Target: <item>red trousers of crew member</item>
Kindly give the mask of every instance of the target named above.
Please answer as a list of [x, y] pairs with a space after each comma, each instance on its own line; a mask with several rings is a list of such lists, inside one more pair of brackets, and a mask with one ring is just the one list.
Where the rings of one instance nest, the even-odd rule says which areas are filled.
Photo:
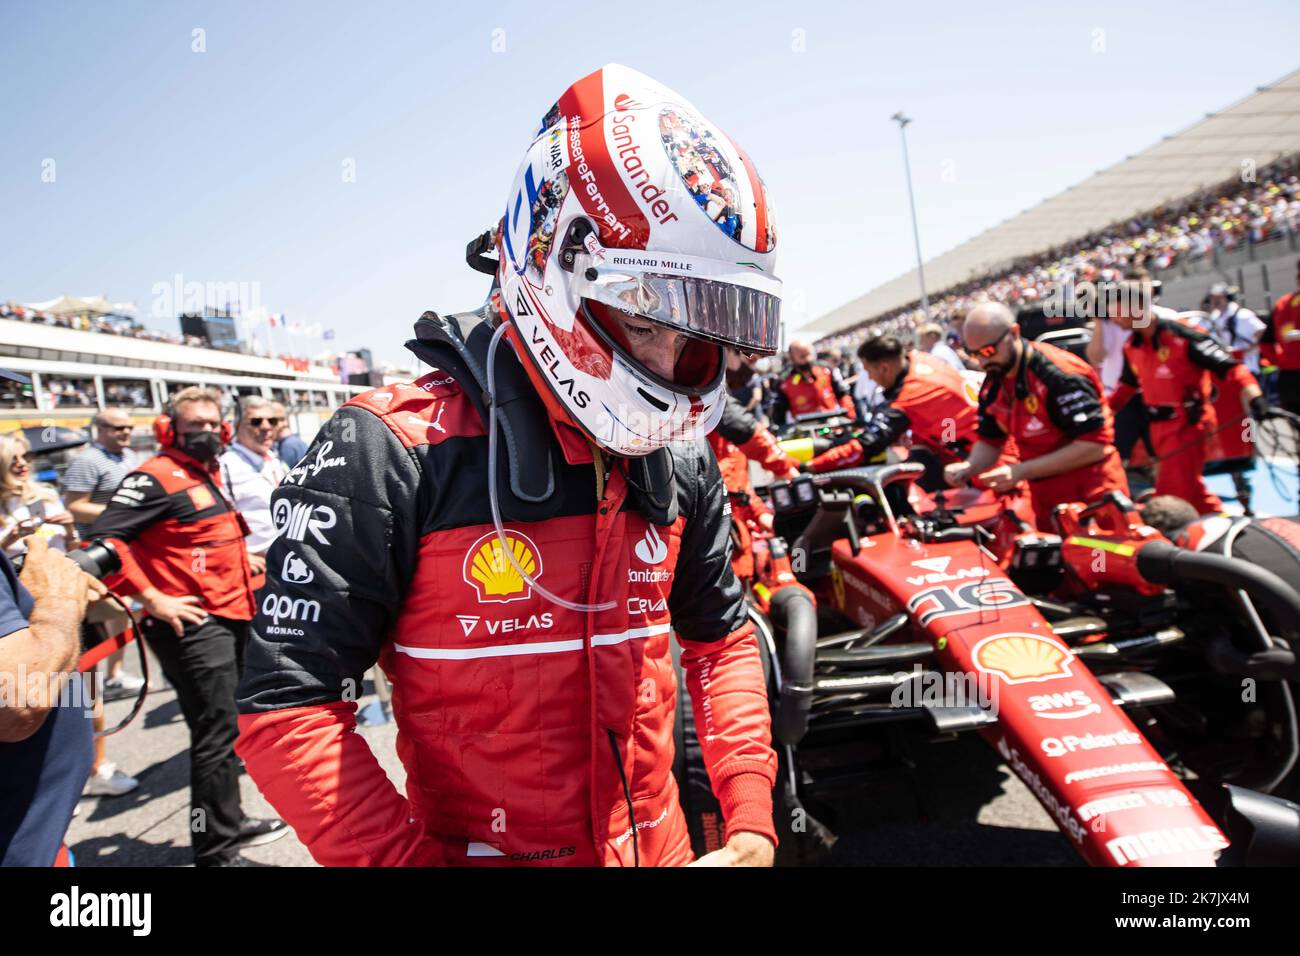
[[1193, 426], [1181, 418], [1170, 421], [1150, 423], [1150, 435], [1155, 454], [1159, 460], [1155, 489], [1156, 495], [1174, 495], [1187, 501], [1201, 514], [1219, 513], [1224, 509], [1221, 500], [1206, 487], [1203, 475], [1209, 436], [1214, 426], [1214, 420], [1208, 417]]
[[1051, 513], [1058, 504], [1075, 502], [1094, 503], [1114, 489], [1128, 496], [1130, 492], [1120, 458], [1113, 446], [1108, 446], [1106, 457], [1092, 465], [1029, 482], [1030, 496], [1038, 529], [1044, 531], [1058, 531]]

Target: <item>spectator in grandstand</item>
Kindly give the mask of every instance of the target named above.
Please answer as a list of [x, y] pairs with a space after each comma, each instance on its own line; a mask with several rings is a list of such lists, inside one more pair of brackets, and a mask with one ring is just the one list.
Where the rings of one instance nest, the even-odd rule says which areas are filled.
[[289, 468], [294, 467], [306, 453], [308, 447], [306, 442], [293, 431], [288, 421], [286, 409], [283, 403], [275, 402], [273, 414], [279, 417], [281, 422], [276, 440], [273, 447], [274, 453]]
[[920, 350], [931, 354], [935, 359], [943, 361], [959, 372], [965, 370], [965, 364], [955, 351], [946, 344], [944, 330], [936, 323], [925, 323], [917, 331]]
[[[1300, 157], [1289, 157], [1259, 171], [1258, 183], [1242, 185], [1237, 178], [1188, 198], [1178, 205], [1163, 207], [1087, 236], [1068, 247], [1021, 259], [1002, 273], [983, 276], [939, 294], [932, 302], [931, 317], [943, 321], [988, 300], [1015, 306], [1046, 297], [1056, 288], [1070, 281], [1120, 278], [1127, 266], [1142, 260], [1163, 271], [1178, 262], [1211, 254], [1216, 248], [1229, 249], [1243, 242], [1265, 242], [1300, 231]], [[880, 327], [882, 320], [874, 318], [837, 335], [837, 344], [850, 345], [861, 338], [867, 326]], [[917, 313], [916, 303], [882, 321], [899, 322]]]
[[248, 524], [249, 531], [245, 538], [256, 590], [260, 585], [260, 578], [265, 574], [265, 553], [277, 534], [270, 507], [271, 494], [286, 476], [286, 465], [272, 453], [272, 446], [284, 422], [283, 416], [276, 414], [275, 402], [259, 396], [248, 396], [239, 401], [239, 417], [235, 436], [227, 451], [219, 459], [223, 483], [233, 498], [236, 508]]

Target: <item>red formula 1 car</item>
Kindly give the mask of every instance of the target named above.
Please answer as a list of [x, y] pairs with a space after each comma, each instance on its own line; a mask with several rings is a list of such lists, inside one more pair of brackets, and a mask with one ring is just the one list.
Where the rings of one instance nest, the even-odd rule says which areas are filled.
[[[872, 771], [856, 764], [864, 738], [906, 732], [923, 745], [962, 733], [978, 733], [1032, 792], [1080, 856], [1092, 865], [1127, 866], [1300, 862], [1300, 806], [1281, 797], [1296, 796], [1297, 723], [1294, 696], [1300, 673], [1293, 650], [1300, 637], [1300, 592], [1273, 572], [1236, 558], [1179, 548], [1145, 525], [1125, 498], [1061, 506], [1053, 534], [1034, 529], [1027, 501], [973, 491], [926, 494], [913, 485], [924, 470], [919, 463], [901, 462], [776, 482], [766, 492], [775, 516], [774, 534], [750, 536], [754, 553], [751, 611], [767, 655], [774, 738], [782, 763], [776, 821], [783, 830], [782, 861], [806, 860], [834, 838], [816, 817], [832, 816], [846, 776]], [[722, 829], [694, 739], [688, 704], [679, 703], [678, 773], [697, 853], [717, 847]]]

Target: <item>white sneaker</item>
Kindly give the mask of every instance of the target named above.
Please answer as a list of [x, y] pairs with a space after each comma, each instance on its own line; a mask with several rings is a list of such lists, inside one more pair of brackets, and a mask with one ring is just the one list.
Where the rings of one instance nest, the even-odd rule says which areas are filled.
[[105, 701], [112, 701], [136, 696], [146, 682], [142, 677], [122, 671], [117, 675], [106, 680], [103, 685]]
[[90, 776], [83, 790], [83, 796], [119, 796], [130, 792], [138, 787], [138, 780], [118, 770], [113, 762], [105, 761], [100, 766], [97, 771]]

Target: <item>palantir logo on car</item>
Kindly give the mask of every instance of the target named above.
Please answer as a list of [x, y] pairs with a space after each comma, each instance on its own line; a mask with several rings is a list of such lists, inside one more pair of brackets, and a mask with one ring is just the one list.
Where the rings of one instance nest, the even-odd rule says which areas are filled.
[[638, 559], [648, 565], [655, 565], [661, 563], [666, 559], [668, 552], [668, 547], [658, 532], [657, 528], [651, 525], [642, 539], [635, 546], [634, 551]]

